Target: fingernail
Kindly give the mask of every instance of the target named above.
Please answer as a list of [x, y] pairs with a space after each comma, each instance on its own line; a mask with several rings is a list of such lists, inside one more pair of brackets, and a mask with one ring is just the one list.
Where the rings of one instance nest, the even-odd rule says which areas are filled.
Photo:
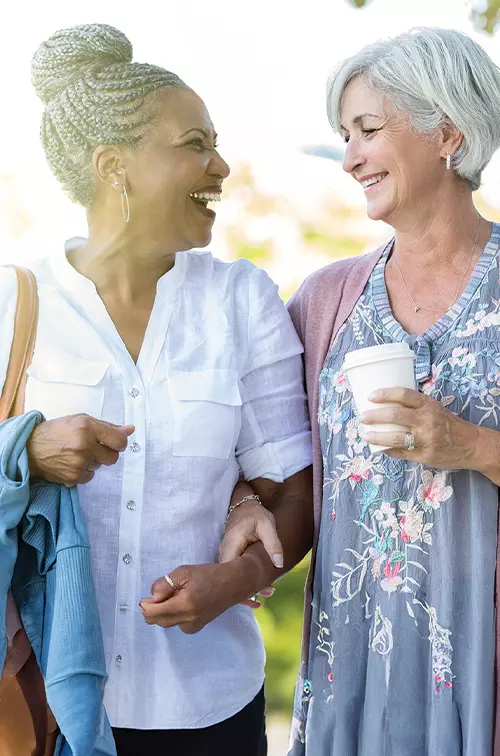
[[283, 567], [283, 558], [282, 554], [274, 554], [273, 557], [273, 561], [277, 569], [278, 567], [279, 569]]
[[359, 422], [362, 423], [366, 422], [366, 415], [367, 414], [363, 413], [359, 416]]

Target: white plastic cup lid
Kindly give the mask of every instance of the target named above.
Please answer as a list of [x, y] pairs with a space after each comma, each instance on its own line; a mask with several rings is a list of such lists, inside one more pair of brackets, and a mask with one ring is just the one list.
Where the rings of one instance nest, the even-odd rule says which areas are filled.
[[409, 358], [415, 361], [416, 355], [406, 342], [397, 342], [393, 343], [383, 344], [352, 351], [345, 354], [343, 366], [343, 370], [346, 371], [355, 367], [372, 363], [394, 359]]

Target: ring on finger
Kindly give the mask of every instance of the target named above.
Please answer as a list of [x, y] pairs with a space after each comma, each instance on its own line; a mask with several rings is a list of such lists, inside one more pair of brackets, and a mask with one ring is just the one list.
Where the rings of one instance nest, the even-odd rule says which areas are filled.
[[164, 577], [167, 582], [171, 587], [173, 590], [177, 592], [179, 589], [176, 585], [168, 573]]
[[413, 451], [415, 448], [415, 436], [413, 433], [407, 432], [404, 437], [403, 445], [403, 449], [409, 451]]

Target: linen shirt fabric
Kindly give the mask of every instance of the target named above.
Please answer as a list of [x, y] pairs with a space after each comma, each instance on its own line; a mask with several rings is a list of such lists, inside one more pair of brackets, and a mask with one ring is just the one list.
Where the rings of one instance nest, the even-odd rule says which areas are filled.
[[[112, 726], [145, 729], [204, 728], [228, 718], [249, 704], [263, 685], [265, 654], [253, 611], [241, 605], [231, 608], [195, 635], [185, 635], [177, 627], [166, 629], [146, 624], [137, 603], [150, 594], [151, 582], [182, 564], [215, 562], [230, 498], [241, 469], [247, 480], [263, 476], [278, 483], [311, 464], [310, 427], [303, 385], [301, 345], [272, 280], [245, 259], [230, 264], [215, 260], [209, 252], [177, 253], [174, 267], [159, 280], [155, 302], [137, 364], [131, 359], [91, 281], [77, 273], [62, 253], [42, 262], [36, 271], [40, 308], [36, 345], [26, 389], [26, 410], [37, 409], [48, 419], [82, 412], [114, 423], [135, 425], [135, 433], [115, 466], [100, 468], [91, 482], [77, 488], [88, 528], [108, 675], [104, 701]], [[0, 274], [0, 301], [5, 314], [0, 320], [0, 386], [4, 380], [12, 336], [16, 289], [11, 270]]]
[[[320, 377], [330, 347], [356, 306], [375, 267], [384, 251], [385, 246], [368, 255], [335, 263], [315, 273], [306, 280], [289, 304], [289, 310], [297, 330], [305, 346], [305, 369], [311, 417], [318, 418]], [[313, 461], [315, 477], [315, 545], [305, 598], [305, 617], [303, 639], [302, 663], [297, 683], [294, 716], [290, 741], [290, 753], [299, 754], [304, 752], [307, 701], [314, 693], [306, 676], [311, 632], [317, 633], [317, 625], [311, 626], [311, 612], [314, 598], [312, 580], [316, 566], [316, 547], [319, 538], [323, 496], [322, 488], [324, 473], [319, 423], [313, 423]], [[495, 739], [493, 751], [494, 756], [499, 756], [500, 752], [498, 720], [499, 716], [498, 674], [495, 685]], [[499, 598], [499, 561], [497, 556], [497, 576], [495, 592], [495, 606]], [[498, 670], [499, 630], [497, 622], [495, 633], [496, 637], [496, 653], [495, 666]], [[491, 243], [497, 241], [499, 227], [495, 224]], [[493, 339], [497, 344], [498, 339], [497, 332], [492, 331]], [[325, 680], [325, 689], [330, 682], [327, 676]], [[487, 320], [481, 324], [486, 327]]]
[[26, 442], [32, 430], [41, 419], [40, 413], [33, 411], [3, 422], [0, 427], [0, 626], [4, 630], [0, 638], [0, 671], [6, 656], [6, 599], [10, 583], [28, 637], [44, 679], [48, 702], [60, 728], [55, 751], [60, 756], [116, 756], [116, 750], [110, 726], [103, 709], [103, 698], [106, 675], [104, 653], [95, 592], [91, 571], [88, 537], [76, 490], [45, 482], [30, 483]]

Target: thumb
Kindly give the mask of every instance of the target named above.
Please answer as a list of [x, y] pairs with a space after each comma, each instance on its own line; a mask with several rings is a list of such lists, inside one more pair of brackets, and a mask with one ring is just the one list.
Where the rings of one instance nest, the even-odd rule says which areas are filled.
[[161, 603], [171, 598], [175, 595], [176, 591], [170, 584], [165, 577], [160, 577], [152, 583], [151, 592], [151, 598], [142, 600], [148, 603]]
[[273, 523], [268, 520], [263, 521], [259, 520], [256, 531], [257, 538], [261, 541], [269, 557], [277, 569], [283, 568], [284, 561], [283, 554], [283, 548]]
[[228, 530], [224, 536], [219, 546], [218, 562], [222, 563], [229, 562], [243, 554], [246, 549], [250, 544], [255, 542], [255, 537], [248, 537], [243, 533], [239, 534], [234, 527], [233, 529]]

